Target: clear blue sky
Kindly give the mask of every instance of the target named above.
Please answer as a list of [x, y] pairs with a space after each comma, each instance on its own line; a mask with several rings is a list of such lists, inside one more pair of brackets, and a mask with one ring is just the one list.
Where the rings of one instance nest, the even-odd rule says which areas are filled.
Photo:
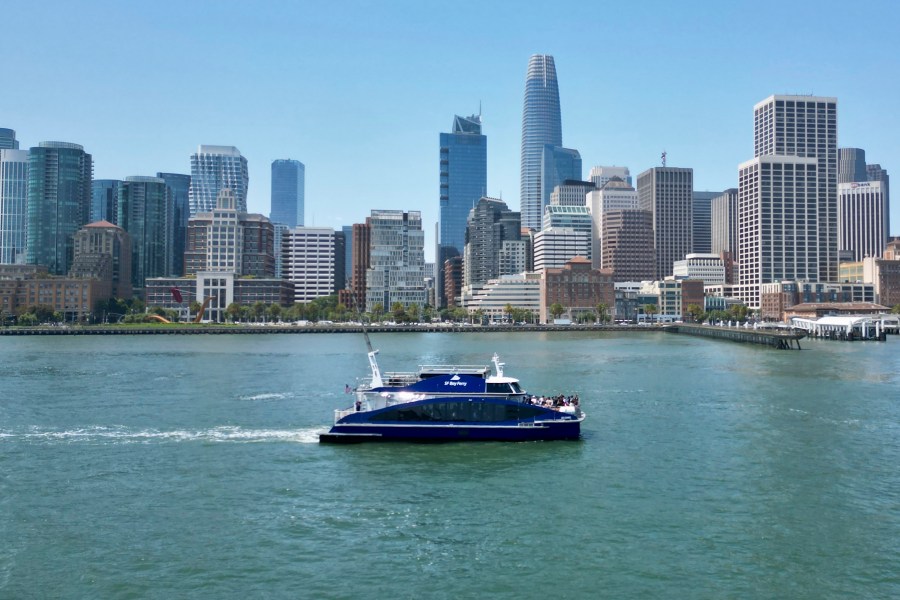
[[[838, 97], [839, 145], [865, 148], [868, 162], [879, 162], [895, 179], [895, 195], [900, 194], [898, 4], [882, 0], [854, 6], [846, 1], [644, 2], [248, 2], [244, 1], [66, 2], [3, 2], [4, 45], [0, 66], [0, 127], [14, 128], [24, 148], [49, 139], [81, 143], [95, 158], [95, 178], [121, 178], [164, 171], [190, 173], [189, 157], [199, 144], [235, 145], [248, 158], [250, 171], [249, 210], [269, 214], [270, 164], [276, 158], [296, 158], [306, 164], [306, 224], [335, 227], [362, 221], [372, 208], [421, 210], [426, 224], [427, 256], [432, 257], [434, 223], [438, 220], [438, 135], [451, 127], [453, 115], [475, 113], [481, 103], [488, 144], [488, 190], [518, 210], [521, 113], [526, 66], [531, 53], [553, 54], [559, 75], [564, 144], [581, 151], [586, 173], [595, 164], [627, 165], [634, 175], [656, 164], [665, 148], [670, 166], [693, 167], [697, 190], [720, 190], [737, 185], [737, 164], [753, 157], [752, 106], [775, 92]], [[900, 196], [892, 207], [892, 232], [900, 234]]]

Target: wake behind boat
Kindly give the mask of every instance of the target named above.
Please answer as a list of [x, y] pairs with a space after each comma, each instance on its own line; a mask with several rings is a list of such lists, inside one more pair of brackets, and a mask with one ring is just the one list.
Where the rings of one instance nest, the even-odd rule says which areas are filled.
[[495, 353], [492, 360], [494, 373], [489, 366], [455, 365], [424, 365], [416, 372], [380, 372], [376, 358], [377, 352], [365, 333], [372, 378], [355, 389], [356, 401], [352, 407], [335, 411], [335, 423], [329, 432], [320, 435], [320, 442], [349, 443], [368, 441], [409, 441], [428, 442], [451, 441], [510, 441], [575, 440], [580, 438], [580, 424], [585, 418], [577, 396], [548, 398], [531, 396], [522, 389], [517, 379], [503, 375], [503, 364]]

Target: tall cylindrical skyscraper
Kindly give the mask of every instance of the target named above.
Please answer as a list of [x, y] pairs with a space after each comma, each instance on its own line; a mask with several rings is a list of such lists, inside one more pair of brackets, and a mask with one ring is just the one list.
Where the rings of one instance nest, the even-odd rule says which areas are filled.
[[553, 57], [548, 55], [533, 55], [529, 61], [525, 87], [522, 127], [520, 191], [520, 203], [523, 226], [537, 229], [541, 228], [543, 187], [542, 176], [542, 156], [546, 145], [561, 147], [562, 141], [560, 107], [557, 76]]
[[81, 145], [63, 142], [43, 142], [29, 150], [27, 209], [26, 264], [46, 265], [51, 275], [66, 275], [72, 265], [74, 234], [89, 221], [91, 205], [92, 157], [86, 153]]

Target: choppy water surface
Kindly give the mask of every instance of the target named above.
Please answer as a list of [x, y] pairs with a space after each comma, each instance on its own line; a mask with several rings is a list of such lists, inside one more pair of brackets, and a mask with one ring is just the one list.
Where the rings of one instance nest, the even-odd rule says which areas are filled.
[[422, 598], [493, 597], [888, 598], [900, 595], [900, 338], [883, 343], [804, 342], [802, 353], [663, 334], [510, 334], [401, 334], [372, 336], [384, 370], [405, 370], [421, 363], [487, 364], [495, 350], [531, 392], [579, 393], [587, 414], [583, 441], [571, 443], [319, 446], [316, 435], [331, 423], [333, 409], [350, 404], [342, 389], [367, 372], [364, 343], [357, 335], [310, 335], [10, 338], [0, 339], [0, 598]]

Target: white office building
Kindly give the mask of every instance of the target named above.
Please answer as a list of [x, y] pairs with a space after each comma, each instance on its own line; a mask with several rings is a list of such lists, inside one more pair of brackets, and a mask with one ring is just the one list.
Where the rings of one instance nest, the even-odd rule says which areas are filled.
[[725, 284], [725, 267], [723, 259], [719, 255], [706, 253], [693, 253], [687, 255], [685, 259], [680, 261], [675, 261], [673, 268], [673, 276], [677, 279], [697, 279], [701, 280], [706, 284]]
[[508, 317], [506, 307], [510, 305], [515, 308], [528, 310], [534, 315], [536, 321], [540, 311], [540, 300], [541, 278], [540, 273], [520, 273], [489, 280], [485, 285], [474, 291], [474, 295], [466, 301], [465, 307], [471, 313], [480, 310], [493, 322], [503, 321]]
[[859, 181], [861, 182], [838, 183], [838, 196], [839, 250], [852, 252], [852, 261], [860, 261], [867, 257], [880, 257], [887, 243], [889, 236], [889, 209], [887, 196], [884, 189], [884, 181]]
[[383, 310], [389, 311], [394, 304], [398, 303], [406, 308], [414, 304], [421, 308], [428, 302], [425, 285], [424, 232], [422, 228], [421, 212], [417, 211], [387, 210], [373, 210], [367, 220], [370, 228], [370, 265], [366, 275], [366, 312], [372, 312], [375, 304], [381, 304]]
[[553, 227], [534, 233], [534, 270], [540, 272], [548, 268], [563, 268], [567, 262], [576, 256], [589, 258], [591, 250], [591, 237], [589, 232], [580, 231], [570, 227]]
[[293, 283], [295, 303], [304, 303], [333, 294], [335, 290], [335, 233], [331, 228], [296, 227], [285, 230], [282, 237], [282, 277]]
[[601, 189], [606, 183], [615, 177], [620, 179], [629, 185], [633, 185], [629, 169], [627, 167], [611, 166], [598, 166], [591, 167], [589, 179], [595, 185], [597, 189]]

